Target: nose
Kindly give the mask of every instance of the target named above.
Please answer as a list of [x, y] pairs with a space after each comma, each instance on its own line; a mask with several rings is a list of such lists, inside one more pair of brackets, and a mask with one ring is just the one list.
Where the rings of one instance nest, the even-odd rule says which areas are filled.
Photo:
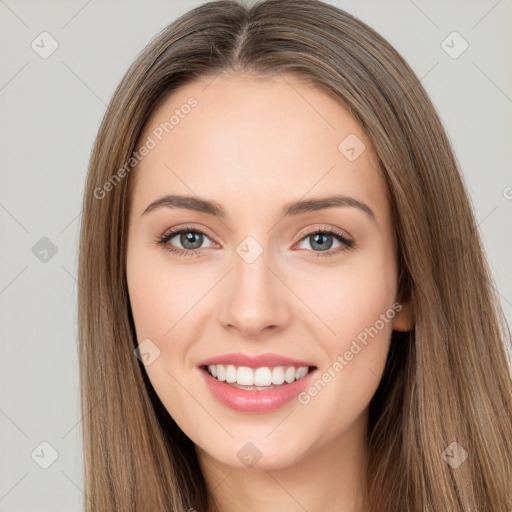
[[227, 283], [222, 291], [221, 306], [219, 310], [219, 321], [227, 329], [239, 331], [243, 336], [252, 338], [260, 336], [264, 333], [277, 331], [285, 328], [291, 320], [290, 300], [291, 292], [283, 282], [283, 279], [268, 260], [265, 251], [255, 260], [249, 263], [237, 254], [234, 255], [234, 267], [227, 277]]

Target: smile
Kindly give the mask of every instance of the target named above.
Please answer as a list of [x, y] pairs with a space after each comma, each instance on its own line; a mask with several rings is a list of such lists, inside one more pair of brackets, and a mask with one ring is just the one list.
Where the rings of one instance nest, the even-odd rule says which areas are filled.
[[227, 365], [217, 364], [217, 365], [207, 365], [207, 371], [219, 381], [235, 385], [233, 387], [242, 386], [246, 389], [258, 389], [262, 390], [271, 388], [286, 383], [291, 383], [306, 376], [310, 367], [304, 366], [296, 368], [292, 366], [281, 366], [252, 368], [244, 366]]
[[205, 382], [207, 388], [215, 399], [222, 404], [235, 411], [247, 413], [263, 413], [277, 410], [298, 396], [310, 383], [313, 375], [317, 370], [315, 366], [287, 367], [282, 366], [250, 368], [249, 367], [217, 364], [217, 365], [200, 366], [200, 373]]

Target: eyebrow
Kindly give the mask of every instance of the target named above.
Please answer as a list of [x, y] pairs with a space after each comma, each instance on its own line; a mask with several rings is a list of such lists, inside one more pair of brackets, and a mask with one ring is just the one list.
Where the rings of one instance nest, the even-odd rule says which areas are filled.
[[[366, 204], [360, 201], [350, 197], [341, 195], [333, 195], [325, 197], [301, 200], [285, 204], [282, 211], [282, 217], [299, 215], [304, 213], [317, 211], [329, 208], [338, 207], [354, 207], [363, 211], [373, 220], [375, 220], [375, 215], [372, 209]], [[226, 218], [226, 213], [221, 204], [215, 201], [192, 196], [172, 195], [166, 195], [150, 203], [142, 214], [143, 215], [163, 207], [170, 208], [183, 209], [196, 211], [217, 217]]]

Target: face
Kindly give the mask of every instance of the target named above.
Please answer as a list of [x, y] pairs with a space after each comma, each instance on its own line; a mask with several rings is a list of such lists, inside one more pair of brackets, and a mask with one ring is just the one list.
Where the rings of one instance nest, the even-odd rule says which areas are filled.
[[[138, 342], [149, 350], [145, 370], [162, 403], [186, 435], [211, 458], [231, 466], [244, 467], [246, 451], [257, 453], [259, 468], [286, 467], [344, 437], [366, 414], [383, 372], [392, 330], [408, 329], [405, 310], [397, 306], [397, 257], [386, 185], [377, 170], [377, 161], [367, 137], [348, 111], [332, 97], [291, 77], [264, 80], [246, 75], [220, 76], [186, 85], [168, 97], [151, 116], [139, 141], [149, 149], [132, 174], [127, 253], [127, 282]], [[237, 382], [220, 382], [202, 366], [225, 354], [224, 365], [210, 366], [211, 372]], [[254, 378], [261, 387], [275, 381], [274, 388], [246, 390], [238, 387]], [[160, 200], [170, 196], [192, 196], [193, 201]], [[327, 204], [309, 202], [335, 196], [339, 199]], [[215, 207], [207, 211], [199, 200], [211, 201]], [[306, 366], [307, 376], [288, 368]], [[288, 208], [299, 201], [308, 201], [305, 207]]]

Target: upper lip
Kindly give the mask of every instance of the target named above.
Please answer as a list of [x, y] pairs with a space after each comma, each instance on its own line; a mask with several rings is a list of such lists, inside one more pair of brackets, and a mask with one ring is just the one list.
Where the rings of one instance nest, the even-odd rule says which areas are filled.
[[243, 366], [252, 368], [276, 366], [292, 366], [297, 368], [305, 366], [309, 367], [315, 366], [309, 362], [295, 359], [271, 353], [267, 353], [256, 355], [240, 353], [230, 353], [207, 359], [199, 362], [197, 366], [204, 366], [220, 364], [225, 365]]

